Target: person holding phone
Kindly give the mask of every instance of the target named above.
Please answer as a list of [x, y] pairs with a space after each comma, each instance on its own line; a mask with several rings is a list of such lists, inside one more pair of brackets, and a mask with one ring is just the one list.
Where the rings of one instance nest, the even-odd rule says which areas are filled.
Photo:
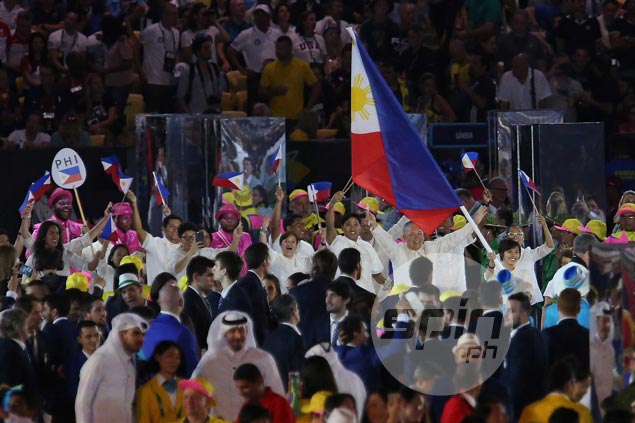
[[190, 222], [184, 222], [179, 226], [178, 233], [180, 241], [180, 247], [173, 249], [168, 253], [167, 260], [167, 271], [173, 274], [178, 280], [185, 275], [187, 266], [193, 257], [198, 256], [204, 256], [213, 259], [219, 252], [228, 250], [236, 252], [238, 248], [238, 242], [241, 238], [242, 232], [242, 225], [237, 225], [232, 234], [232, 240], [226, 246], [214, 247], [213, 242], [211, 247], [206, 247], [204, 240], [204, 234], [197, 226]]

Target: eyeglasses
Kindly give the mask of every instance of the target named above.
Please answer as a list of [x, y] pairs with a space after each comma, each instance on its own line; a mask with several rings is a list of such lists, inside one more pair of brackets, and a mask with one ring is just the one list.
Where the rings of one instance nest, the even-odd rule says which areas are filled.
[[192, 236], [182, 236], [181, 238], [188, 241], [192, 241], [195, 240], [196, 236], [194, 235], [190, 235]]
[[510, 237], [517, 237], [524, 236], [524, 233], [522, 232], [509, 232], [508, 235]]
[[635, 214], [631, 214], [627, 215], [623, 214], [625, 215], [620, 216], [621, 218], [628, 219], [633, 219], [635, 218]]

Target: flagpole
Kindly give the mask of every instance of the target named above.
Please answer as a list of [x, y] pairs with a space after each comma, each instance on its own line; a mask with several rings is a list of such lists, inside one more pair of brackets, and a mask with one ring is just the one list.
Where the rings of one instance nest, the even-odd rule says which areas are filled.
[[476, 167], [473, 168], [473, 169], [479, 181], [484, 189], [487, 189], [484, 184], [479, 174], [476, 169]]
[[316, 198], [313, 204], [314, 204], [317, 220], [318, 230], [321, 229], [320, 219], [319, 210], [317, 202], [317, 200]]
[[525, 189], [532, 204], [536, 213], [539, 214], [539, 211], [532, 197], [532, 194], [527, 186], [525, 184]]
[[76, 187], [73, 188], [75, 196], [76, 197], [82, 220], [85, 226], [88, 226], [88, 224], [85, 216], [80, 198]]
[[[468, 210], [464, 206], [460, 206], [460, 209], [470, 225], [471, 225], [478, 238], [488, 253], [492, 253], [493, 251], [491, 247], [481, 232], [478, 226], [471, 216]], [[499, 260], [497, 255], [494, 260], [496, 267], [503, 268], [503, 267]]]
[[280, 189], [281, 185], [281, 174], [279, 168], [278, 170], [278, 186]]
[[349, 184], [353, 183], [352, 182], [352, 175], [347, 182], [342, 190], [345, 193], [350, 189]]

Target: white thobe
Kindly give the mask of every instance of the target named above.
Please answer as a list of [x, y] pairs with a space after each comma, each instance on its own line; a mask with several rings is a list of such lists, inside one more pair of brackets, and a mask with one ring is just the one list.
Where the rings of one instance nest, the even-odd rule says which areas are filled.
[[209, 351], [204, 354], [193, 373], [193, 377], [203, 376], [209, 380], [214, 387], [214, 394], [216, 405], [215, 414], [225, 420], [230, 421], [235, 421], [244, 402], [244, 398], [240, 394], [233, 381], [233, 374], [236, 368], [242, 364], [249, 363], [256, 365], [262, 374], [265, 386], [271, 387], [273, 392], [285, 396], [283, 385], [277, 366], [273, 357], [267, 352], [258, 348], [244, 348], [238, 352], [234, 352], [227, 347], [223, 348], [215, 352]]
[[117, 352], [105, 345], [95, 352], [82, 367], [80, 374], [80, 380], [75, 405], [76, 421], [84, 423], [133, 423], [133, 403], [135, 396], [135, 386], [136, 370], [131, 357], [122, 352]]

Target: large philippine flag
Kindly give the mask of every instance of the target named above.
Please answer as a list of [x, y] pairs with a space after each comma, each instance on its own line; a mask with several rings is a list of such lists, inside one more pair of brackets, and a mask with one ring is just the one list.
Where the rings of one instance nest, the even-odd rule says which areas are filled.
[[427, 233], [431, 233], [451, 214], [458, 209], [461, 203], [441, 171], [434, 159], [365, 50], [359, 39], [352, 29], [347, 28], [353, 40], [351, 94], [352, 172], [354, 182], [393, 205]]

